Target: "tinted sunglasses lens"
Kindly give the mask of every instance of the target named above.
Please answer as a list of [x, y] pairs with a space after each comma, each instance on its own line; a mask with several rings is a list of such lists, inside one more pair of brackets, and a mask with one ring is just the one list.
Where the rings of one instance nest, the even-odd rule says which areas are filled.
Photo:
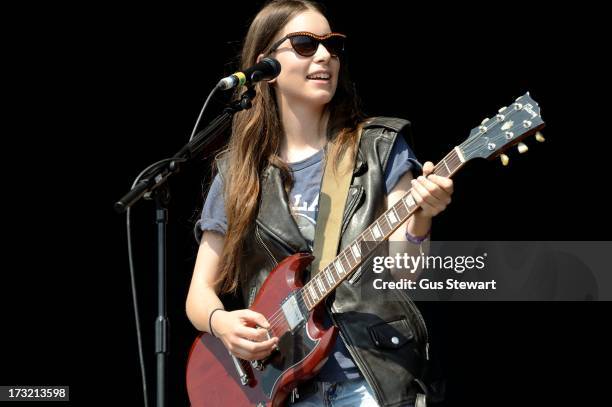
[[333, 36], [323, 41], [323, 43], [327, 49], [332, 55], [336, 55], [337, 56], [342, 55], [342, 54], [344, 50], [344, 38], [339, 36]]
[[290, 39], [292, 45], [295, 51], [299, 54], [303, 56], [310, 56], [314, 55], [318, 47], [319, 42], [312, 38], [308, 36], [302, 35], [298, 35], [300, 36], [295, 36]]

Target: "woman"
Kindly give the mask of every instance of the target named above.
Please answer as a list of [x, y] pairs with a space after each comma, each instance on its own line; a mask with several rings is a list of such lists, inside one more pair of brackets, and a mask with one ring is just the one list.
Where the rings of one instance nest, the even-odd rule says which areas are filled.
[[[295, 252], [312, 250], [319, 189], [325, 160], [334, 162], [345, 153], [358, 152], [350, 189], [358, 198], [346, 220], [348, 226], [342, 231], [340, 246], [344, 247], [412, 187], [412, 194], [421, 209], [390, 236], [389, 240], [405, 242], [414, 251], [429, 234], [432, 217], [443, 211], [450, 201], [453, 185], [450, 179], [432, 175], [433, 164], [428, 162], [422, 167], [423, 176], [413, 177], [422, 170], [400, 132], [408, 123], [399, 119], [379, 118], [365, 122], [355, 103], [356, 99], [342, 60], [344, 35], [333, 33], [319, 5], [305, 0], [270, 1], [257, 15], [248, 30], [241, 57], [241, 67], [251, 66], [266, 55], [276, 58], [282, 66], [281, 74], [273, 80], [257, 84], [253, 108], [236, 114], [228, 147], [217, 160], [218, 172], [211, 185], [197, 230], [203, 232], [186, 305], [188, 317], [197, 329], [216, 335], [233, 355], [246, 360], [262, 359], [271, 353], [279, 338], [267, 339], [265, 329], [270, 325], [263, 315], [247, 309], [266, 276], [280, 259]], [[390, 291], [383, 294], [390, 301], [374, 302], [353, 300], [359, 289], [359, 279], [344, 282], [326, 302], [327, 324], [333, 323], [341, 329], [333, 351], [317, 377], [297, 389], [296, 405], [334, 405], [412, 405], [419, 390], [417, 383], [426, 350], [427, 334], [419, 314], [402, 295]], [[374, 344], [368, 332], [378, 332], [382, 338], [389, 329], [405, 334], [406, 341]], [[218, 295], [239, 292], [245, 308], [227, 312]], [[365, 124], [360, 143], [356, 142], [359, 123]], [[327, 143], [331, 138], [336, 142], [327, 150]]]

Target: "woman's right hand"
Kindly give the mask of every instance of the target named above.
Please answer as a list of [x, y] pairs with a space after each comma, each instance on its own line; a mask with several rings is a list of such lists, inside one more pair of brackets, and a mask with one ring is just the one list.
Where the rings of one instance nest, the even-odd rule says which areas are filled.
[[276, 346], [278, 342], [278, 337], [273, 337], [268, 340], [267, 331], [269, 327], [269, 323], [263, 315], [249, 309], [240, 309], [242, 310], [230, 311], [220, 310], [215, 312], [211, 319], [209, 327], [222, 342], [232, 355], [245, 360], [261, 360], [268, 356]]

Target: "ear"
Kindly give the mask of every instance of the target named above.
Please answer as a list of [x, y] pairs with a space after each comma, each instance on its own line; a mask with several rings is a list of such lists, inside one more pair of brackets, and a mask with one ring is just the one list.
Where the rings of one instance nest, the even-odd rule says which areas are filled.
[[[266, 56], [263, 54], [259, 54], [257, 58], [256, 63], [258, 63]], [[276, 81], [276, 78], [273, 79], [268, 81], [266, 81], [269, 85], [273, 85]]]

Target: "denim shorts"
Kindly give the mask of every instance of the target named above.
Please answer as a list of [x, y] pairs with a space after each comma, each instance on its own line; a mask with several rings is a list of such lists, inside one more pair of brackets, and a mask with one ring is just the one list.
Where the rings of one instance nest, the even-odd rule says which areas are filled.
[[309, 394], [305, 397], [296, 398], [294, 403], [289, 403], [290, 406], [303, 407], [351, 407], [355, 406], [370, 407], [378, 407], [374, 394], [370, 386], [362, 376], [356, 379], [337, 382], [320, 382], [316, 393]]
[[[337, 382], [321, 382], [317, 392], [295, 399], [294, 403], [289, 402], [289, 406], [304, 407], [379, 407], [376, 401], [372, 390], [367, 382], [362, 376], [356, 379]], [[405, 407], [411, 407], [411, 404]]]

